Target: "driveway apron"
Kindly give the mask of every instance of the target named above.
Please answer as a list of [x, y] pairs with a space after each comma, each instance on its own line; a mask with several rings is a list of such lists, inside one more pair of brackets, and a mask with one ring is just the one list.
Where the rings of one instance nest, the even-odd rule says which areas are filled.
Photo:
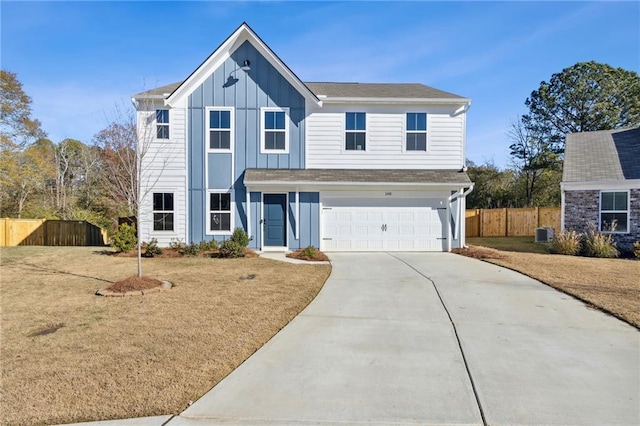
[[231, 374], [179, 416], [169, 421], [169, 426], [216, 423], [233, 424], [357, 423], [366, 424], [473, 424], [640, 425], [640, 339], [637, 330], [536, 281], [504, 268], [446, 253], [332, 253], [333, 272], [317, 298], [285, 328]]

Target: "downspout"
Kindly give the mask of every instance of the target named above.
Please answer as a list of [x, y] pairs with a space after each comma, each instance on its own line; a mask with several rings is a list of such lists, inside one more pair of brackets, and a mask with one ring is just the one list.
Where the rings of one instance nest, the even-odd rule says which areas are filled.
[[[465, 216], [466, 208], [466, 197], [474, 188], [473, 182], [471, 185], [465, 192], [461, 194], [461, 201], [459, 202], [460, 214], [460, 227], [459, 225], [460, 233], [460, 247], [466, 247], [466, 214]], [[462, 201], [464, 201], [465, 209], [462, 208]]]
[[[454, 239], [459, 239], [461, 234], [460, 229], [463, 225], [462, 226], [464, 218], [463, 215], [463, 211], [461, 207], [462, 202], [458, 202], [456, 215], [458, 219], [458, 226], [456, 226], [455, 233], [452, 237]], [[455, 198], [463, 199], [472, 191], [475, 185], [472, 182], [470, 186], [466, 191], [462, 192], [464, 188], [460, 188], [457, 192], [448, 197], [448, 207]], [[460, 246], [463, 246], [462, 241], [461, 242]]]

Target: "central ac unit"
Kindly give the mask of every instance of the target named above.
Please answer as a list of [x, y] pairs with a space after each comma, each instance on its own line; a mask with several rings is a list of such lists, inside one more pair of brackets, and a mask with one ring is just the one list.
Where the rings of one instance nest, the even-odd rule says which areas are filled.
[[536, 228], [535, 233], [535, 242], [538, 243], [547, 243], [552, 241], [554, 234], [554, 229], [550, 227], [539, 227], [541, 228]]

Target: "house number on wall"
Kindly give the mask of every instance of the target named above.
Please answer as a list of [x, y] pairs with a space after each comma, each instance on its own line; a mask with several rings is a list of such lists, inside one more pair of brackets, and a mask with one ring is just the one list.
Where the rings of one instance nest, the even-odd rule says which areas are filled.
[[385, 196], [392, 196], [392, 192], [385, 192]]

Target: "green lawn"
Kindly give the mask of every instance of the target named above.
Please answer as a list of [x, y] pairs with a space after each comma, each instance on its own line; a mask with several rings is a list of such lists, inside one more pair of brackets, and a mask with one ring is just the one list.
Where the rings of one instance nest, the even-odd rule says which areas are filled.
[[534, 237], [476, 237], [472, 238], [466, 238], [467, 245], [482, 246], [504, 251], [518, 252], [539, 253], [544, 254], [548, 253], [549, 244], [545, 244], [535, 243]]

